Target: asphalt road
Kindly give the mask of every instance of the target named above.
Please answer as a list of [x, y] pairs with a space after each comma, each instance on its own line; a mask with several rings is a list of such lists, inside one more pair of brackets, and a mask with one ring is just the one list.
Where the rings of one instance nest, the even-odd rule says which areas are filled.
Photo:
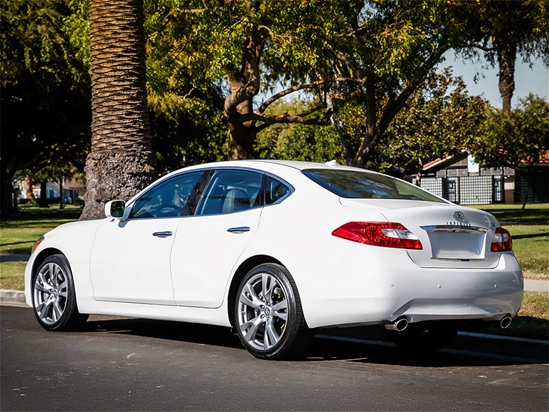
[[315, 340], [306, 360], [290, 362], [259, 361], [242, 349], [238, 341], [227, 329], [187, 324], [106, 317], [92, 317], [85, 331], [70, 333], [45, 332], [37, 323], [30, 308], [0, 306], [1, 331], [0, 362], [0, 409], [4, 411], [27, 410], [92, 410], [96, 411], [111, 410], [302, 410], [331, 411], [339, 410], [420, 411], [549, 411], [548, 364], [514, 364], [507, 361], [440, 354], [424, 359], [402, 357], [395, 349], [357, 344]]

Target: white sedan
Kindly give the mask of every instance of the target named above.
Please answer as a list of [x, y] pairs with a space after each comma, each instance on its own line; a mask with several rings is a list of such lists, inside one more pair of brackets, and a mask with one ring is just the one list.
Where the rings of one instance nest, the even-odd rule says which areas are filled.
[[251, 160], [207, 164], [184, 168], [163, 177], [126, 203], [116, 199], [105, 204], [106, 219], [65, 224], [51, 231], [36, 243], [25, 273], [26, 303], [33, 307], [39, 324], [49, 330], [66, 330], [86, 321], [88, 314], [105, 314], [221, 325], [234, 328], [245, 348], [256, 357], [276, 359], [293, 357], [304, 353], [314, 329], [353, 326], [384, 326], [396, 345], [409, 350], [435, 350], [447, 344], [458, 328], [465, 324], [493, 322], [507, 327], [520, 308], [523, 295], [522, 271], [513, 253], [511, 236], [491, 214], [451, 203], [406, 182], [381, 174], [335, 164]]

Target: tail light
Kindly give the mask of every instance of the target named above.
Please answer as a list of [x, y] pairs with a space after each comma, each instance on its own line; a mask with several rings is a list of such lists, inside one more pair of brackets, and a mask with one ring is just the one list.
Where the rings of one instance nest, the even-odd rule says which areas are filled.
[[349, 222], [334, 230], [331, 235], [359, 243], [377, 246], [394, 248], [415, 249], [423, 249], [422, 245], [418, 237], [401, 224], [392, 222]]
[[512, 250], [512, 239], [511, 235], [508, 230], [500, 227], [496, 229], [490, 248], [491, 252], [495, 252], [510, 251]]

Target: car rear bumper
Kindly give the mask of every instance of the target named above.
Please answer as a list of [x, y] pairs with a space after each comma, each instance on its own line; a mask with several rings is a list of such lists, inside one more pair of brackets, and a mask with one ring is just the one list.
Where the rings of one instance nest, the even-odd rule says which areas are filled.
[[[498, 321], [507, 315], [516, 316], [522, 302], [524, 285], [521, 269], [513, 254], [503, 254], [495, 269], [462, 269], [420, 268], [404, 255], [380, 251], [388, 254], [388, 264], [381, 265], [350, 257], [343, 260], [337, 267], [324, 270], [317, 268], [296, 270], [296, 278], [307, 323], [310, 328], [391, 323], [396, 319], [404, 317], [411, 323], [429, 321], [458, 320], [475, 320]], [[379, 257], [372, 262], [384, 262]]]

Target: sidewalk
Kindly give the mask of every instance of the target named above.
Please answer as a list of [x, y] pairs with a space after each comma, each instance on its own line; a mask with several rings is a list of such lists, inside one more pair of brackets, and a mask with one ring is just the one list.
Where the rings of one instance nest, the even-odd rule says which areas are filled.
[[549, 292], [549, 280], [540, 280], [524, 279], [524, 291], [543, 292]]

